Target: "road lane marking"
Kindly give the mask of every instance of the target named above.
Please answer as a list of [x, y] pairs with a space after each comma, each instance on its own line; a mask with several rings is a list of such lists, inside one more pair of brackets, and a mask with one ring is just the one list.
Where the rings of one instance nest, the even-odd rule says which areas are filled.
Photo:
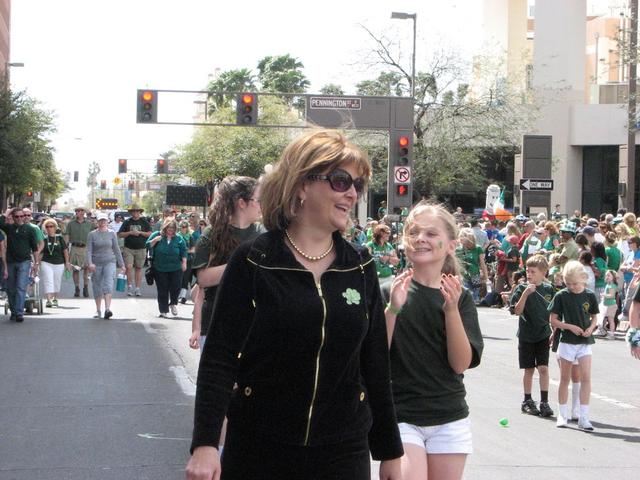
[[144, 434], [137, 434], [138, 437], [149, 439], [171, 440], [186, 441], [191, 441], [191, 439], [189, 438], [166, 437], [161, 436], [161, 434], [150, 433], [146, 433]]
[[190, 396], [195, 396], [196, 390], [196, 386], [191, 377], [187, 374], [186, 369], [182, 366], [171, 366], [170, 369], [174, 375], [176, 381], [182, 390], [185, 395]]
[[[609, 403], [624, 409], [635, 409], [639, 407], [608, 397], [592, 392], [591, 397], [595, 398], [604, 402]], [[559, 386], [559, 381], [554, 379], [550, 379], [550, 383], [555, 386]]]

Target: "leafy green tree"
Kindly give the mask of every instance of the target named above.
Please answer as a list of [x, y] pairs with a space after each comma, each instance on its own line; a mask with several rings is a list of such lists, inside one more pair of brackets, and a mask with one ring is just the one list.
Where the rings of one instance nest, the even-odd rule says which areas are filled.
[[[427, 67], [415, 74], [414, 145], [414, 190], [424, 196], [438, 195], [447, 192], [482, 190], [487, 184], [481, 160], [483, 150], [517, 146], [522, 136], [532, 124], [536, 111], [529, 105], [524, 104], [525, 94], [505, 82], [500, 74], [502, 65], [492, 57], [476, 57], [473, 69], [455, 53], [441, 49], [432, 51], [430, 57], [425, 58]], [[379, 72], [377, 78], [360, 82], [357, 86], [359, 95], [410, 96], [412, 75], [403, 65], [410, 64], [395, 41], [376, 34], [363, 27], [373, 46], [364, 57], [366, 66]], [[474, 77], [473, 86], [465, 82], [472, 72]], [[386, 170], [383, 177], [386, 184]]]
[[145, 211], [145, 215], [150, 215], [158, 213], [162, 211], [164, 205], [165, 197], [165, 192], [159, 191], [154, 191], [150, 192], [147, 192], [142, 198], [140, 202], [141, 206]]
[[324, 95], [333, 95], [340, 96], [344, 95], [344, 91], [342, 87], [336, 84], [328, 84], [320, 88], [320, 93]]
[[[246, 175], [258, 178], [263, 173], [265, 164], [275, 163], [290, 140], [290, 130], [280, 129], [211, 127], [210, 127], [200, 127], [195, 130], [192, 141], [179, 147], [175, 162], [176, 166], [201, 185], [208, 181], [218, 181], [228, 175]], [[266, 96], [261, 99], [260, 108], [260, 118], [264, 123], [273, 124], [288, 122], [290, 124], [298, 120], [297, 113], [282, 100], [271, 96]], [[229, 106], [216, 111], [212, 121], [216, 123], [231, 123], [236, 115]]]
[[251, 71], [245, 68], [225, 71], [221, 73], [215, 80], [211, 81], [207, 87], [207, 91], [210, 92], [208, 101], [209, 115], [212, 115], [217, 109], [230, 106], [233, 95], [225, 95], [215, 92], [231, 92], [256, 91], [255, 78]]
[[37, 101], [23, 92], [14, 92], [0, 82], [0, 186], [1, 194], [0, 203], [4, 204], [7, 196], [11, 194], [20, 200], [25, 192], [30, 190], [40, 192], [45, 198], [54, 199], [65, 189], [65, 183], [60, 172], [55, 167], [52, 147], [49, 138], [55, 129], [51, 113], [42, 109]]
[[258, 66], [258, 78], [260, 82], [262, 91], [267, 92], [296, 93], [304, 93], [310, 85], [303, 72], [304, 65], [297, 59], [288, 54], [279, 56], [268, 56], [259, 61]]

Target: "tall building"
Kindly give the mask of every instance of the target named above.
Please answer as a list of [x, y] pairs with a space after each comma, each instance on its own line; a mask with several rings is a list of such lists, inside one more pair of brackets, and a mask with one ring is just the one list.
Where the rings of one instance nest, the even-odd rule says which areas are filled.
[[[619, 41], [628, 31], [628, 13], [621, 1], [552, 0], [484, 0], [485, 40], [499, 46], [506, 54], [505, 76], [512, 82], [519, 83], [538, 112], [534, 128], [528, 133], [552, 136], [552, 160], [551, 177], [554, 181], [554, 188], [549, 198], [538, 204], [522, 201], [519, 194], [514, 195], [514, 205], [525, 212], [543, 208], [551, 210], [553, 205], [560, 204], [563, 212], [578, 210], [592, 214], [615, 211], [625, 199], [626, 191], [627, 95], [628, 69], [622, 64]], [[516, 193], [524, 170], [521, 157], [517, 156], [514, 167], [514, 189]], [[635, 211], [638, 211], [639, 185], [635, 184]]]
[[0, 0], [0, 78], [5, 79], [7, 66], [10, 58], [10, 20], [11, 0]]

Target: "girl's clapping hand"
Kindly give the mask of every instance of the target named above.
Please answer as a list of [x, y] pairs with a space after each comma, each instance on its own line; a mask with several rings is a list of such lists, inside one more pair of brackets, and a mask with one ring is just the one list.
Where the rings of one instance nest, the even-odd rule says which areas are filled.
[[440, 288], [441, 291], [445, 300], [444, 307], [445, 310], [453, 308], [457, 308], [462, 291], [461, 283], [458, 277], [450, 274], [442, 274], [442, 284]]

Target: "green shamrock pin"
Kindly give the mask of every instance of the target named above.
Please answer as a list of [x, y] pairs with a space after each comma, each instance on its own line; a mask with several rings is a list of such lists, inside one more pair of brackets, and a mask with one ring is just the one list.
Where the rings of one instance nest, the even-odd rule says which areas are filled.
[[357, 290], [349, 288], [347, 288], [345, 292], [342, 293], [342, 296], [347, 300], [347, 304], [350, 305], [356, 305], [360, 304], [360, 300], [361, 298], [360, 294]]

